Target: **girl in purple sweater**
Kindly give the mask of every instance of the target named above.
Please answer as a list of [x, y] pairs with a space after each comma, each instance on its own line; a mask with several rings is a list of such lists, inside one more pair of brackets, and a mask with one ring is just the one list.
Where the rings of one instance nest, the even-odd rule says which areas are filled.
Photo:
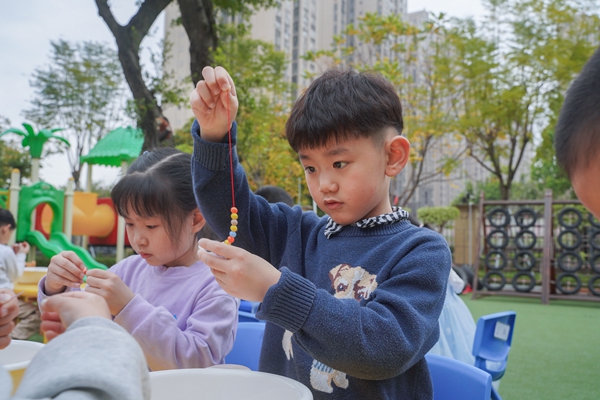
[[138, 341], [144, 352], [149, 368], [154, 371], [168, 369], [204, 367], [224, 363], [226, 354], [231, 350], [235, 338], [239, 300], [227, 294], [217, 283], [209, 268], [197, 258], [197, 235], [206, 222], [196, 205], [192, 184], [190, 155], [171, 148], [161, 148], [142, 154], [130, 167], [127, 173], [112, 190], [111, 195], [118, 213], [124, 217], [130, 243], [137, 254], [122, 260], [107, 271], [96, 269], [87, 269], [75, 253], [66, 250], [51, 259], [46, 277], [40, 281], [39, 299], [69, 290], [78, 290], [87, 275], [85, 291], [101, 295], [107, 302], [115, 322], [122, 326]]

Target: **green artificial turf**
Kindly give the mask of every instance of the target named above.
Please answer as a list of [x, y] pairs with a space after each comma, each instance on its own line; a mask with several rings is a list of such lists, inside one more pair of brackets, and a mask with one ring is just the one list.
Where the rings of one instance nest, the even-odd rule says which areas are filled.
[[499, 393], [503, 400], [550, 400], [554, 399], [593, 400], [600, 399], [600, 302], [564, 301], [553, 301], [548, 305], [542, 305], [539, 299], [493, 296], [489, 296], [471, 300], [471, 295], [463, 295], [463, 299], [473, 315], [476, 322], [480, 316], [501, 311], [512, 310], [516, 311], [515, 329], [506, 372], [500, 382]]

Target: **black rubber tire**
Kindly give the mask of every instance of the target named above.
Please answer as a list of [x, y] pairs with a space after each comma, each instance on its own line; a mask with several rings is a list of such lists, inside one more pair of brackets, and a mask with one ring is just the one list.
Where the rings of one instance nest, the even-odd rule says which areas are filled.
[[594, 282], [597, 280], [600, 280], [600, 275], [596, 275], [592, 277], [591, 277], [589, 281], [588, 282], [588, 290], [596, 296], [600, 296], [600, 290], [595, 288], [594, 286]]
[[[488, 220], [491, 226], [493, 226], [499, 228], [507, 226], [510, 224], [510, 214], [507, 209], [503, 208], [493, 208], [487, 215]], [[500, 223], [496, 222], [493, 217], [497, 214], [501, 214], [504, 218]]]
[[[590, 261], [589, 261], [591, 269], [595, 272], [599, 274], [600, 274], [600, 253], [593, 253], [590, 258]], [[598, 262], [595, 261], [597, 260]]]
[[[502, 251], [497, 250], [493, 250], [493, 251], [488, 252], [485, 258], [485, 266], [491, 270], [498, 271], [499, 271], [505, 268], [507, 264], [507, 259], [505, 255]], [[495, 255], [499, 255], [501, 260], [501, 264], [500, 266], [496, 266], [494, 261], [491, 257]]]
[[[559, 245], [563, 248], [569, 250], [574, 250], [578, 248], [581, 244], [582, 240], [581, 235], [578, 231], [574, 230], [563, 230], [558, 236], [557, 240]], [[564, 236], [568, 234], [571, 234], [575, 236], [575, 239], [574, 244], [568, 244], [568, 245], [564, 243]], [[591, 242], [591, 237], [590, 240]]]
[[[517, 211], [514, 216], [516, 224], [520, 227], [523, 228], [530, 228], [536, 223], [537, 219], [536, 211], [530, 208], [522, 208]], [[531, 221], [528, 223], [524, 223], [523, 220], [526, 214], [531, 214]]]
[[[532, 231], [528, 230], [520, 230], [522, 231], [518, 232], [514, 239], [515, 245], [521, 250], [527, 250], [531, 249], [535, 247], [537, 241], [537, 237]], [[527, 235], [531, 235], [532, 239], [531, 243], [527, 244], [521, 244], [520, 239]]]
[[[556, 279], [556, 285], [557, 289], [559, 289], [561, 293], [569, 295], [578, 293], [582, 286], [580, 278], [577, 275], [569, 273], [564, 273], [559, 275]], [[576, 286], [572, 289], [564, 289], [561, 280], [566, 277], [569, 277], [574, 279], [576, 283]]]
[[588, 216], [588, 220], [592, 226], [597, 227], [595, 228], [600, 228], [600, 220], [596, 219], [593, 214], [589, 213]]
[[[506, 247], [508, 243], [508, 236], [507, 234], [504, 230], [498, 229], [492, 231], [487, 235], [486, 240], [489, 246], [495, 249], [502, 249]], [[494, 244], [492, 241], [493, 236], [497, 234], [501, 234], [499, 235], [503, 236], [503, 240], [502, 244]]]
[[[528, 272], [520, 272], [514, 275], [511, 283], [514, 289], [519, 292], [529, 292], [535, 287], [536, 283], [535, 277], [532, 273]], [[527, 277], [531, 280], [530, 281], [526, 286], [520, 286], [518, 283], [518, 279], [521, 277]]]
[[[560, 225], [566, 228], [570, 229], [578, 227], [581, 223], [583, 218], [581, 213], [578, 209], [571, 207], [566, 207], [561, 210], [558, 215], [558, 221]], [[575, 222], [571, 223], [565, 223], [564, 219], [567, 213], [574, 213], [576, 217]]]
[[[583, 265], [583, 261], [581, 257], [578, 253], [570, 251], [566, 251], [561, 253], [557, 260], [557, 264], [560, 269], [564, 272], [569, 273], [574, 273], [580, 270]], [[576, 267], [572, 268], [567, 268], [565, 259], [569, 256], [576, 259]]]
[[[486, 288], [491, 291], [500, 291], [504, 287], [506, 283], [506, 279], [504, 275], [500, 272], [496, 271], [490, 271], [488, 272], [487, 272], [483, 279], [483, 283]], [[500, 277], [500, 283], [496, 285], [490, 285], [489, 281], [492, 276], [496, 276]]]
[[[530, 271], [535, 267], [537, 263], [537, 259], [536, 259], [534, 254], [530, 251], [519, 251], [515, 256], [513, 260], [513, 264], [517, 270], [524, 272]], [[523, 266], [523, 263], [519, 261], [519, 256], [527, 256], [530, 260], [534, 261], [532, 263], [527, 265]]]
[[[592, 248], [596, 250], [600, 250], [600, 230], [595, 229], [591, 231], [589, 238], [589, 243]], [[598, 239], [596, 240], [593, 239], [597, 237]]]

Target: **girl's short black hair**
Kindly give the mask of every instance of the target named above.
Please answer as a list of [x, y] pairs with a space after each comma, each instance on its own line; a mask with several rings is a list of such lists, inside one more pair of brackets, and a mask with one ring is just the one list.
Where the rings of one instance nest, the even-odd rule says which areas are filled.
[[557, 161], [565, 170], [570, 178], [578, 167], [587, 167], [592, 158], [598, 158], [600, 150], [600, 49], [599, 47], [585, 65], [578, 77], [572, 82], [565, 96], [565, 100], [561, 109], [555, 131], [554, 142]]
[[10, 230], [14, 230], [16, 227], [16, 223], [14, 217], [10, 211], [6, 209], [0, 209], [0, 227], [2, 226], [9, 225]]
[[167, 231], [173, 240], [177, 240], [182, 227], [186, 219], [197, 206], [194, 196], [191, 171], [191, 155], [172, 148], [159, 148], [144, 153], [132, 163], [126, 174], [115, 186], [111, 192], [111, 197], [119, 215], [127, 217], [127, 213], [132, 211], [143, 217], [152, 217], [159, 216], [164, 221]]
[[357, 72], [352, 70], [330, 69], [316, 79], [298, 99], [294, 105], [286, 125], [286, 134], [289, 143], [296, 152], [303, 148], [315, 148], [324, 146], [333, 138], [338, 142], [353, 138], [367, 137], [382, 138], [385, 128], [392, 127], [401, 135], [403, 128], [402, 107], [399, 97], [391, 83], [379, 74], [372, 72]]

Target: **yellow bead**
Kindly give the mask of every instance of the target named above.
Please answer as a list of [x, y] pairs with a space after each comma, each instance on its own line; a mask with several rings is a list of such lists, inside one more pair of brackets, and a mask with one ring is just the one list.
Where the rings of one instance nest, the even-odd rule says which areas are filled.
[[237, 226], [233, 226], [233, 224], [230, 228], [231, 231], [236, 232], [237, 232], [238, 229]]
[[232, 212], [231, 217], [233, 220], [237, 220], [238, 219], [238, 215], [237, 213], [233, 213]]
[[229, 245], [231, 244], [227, 239], [223, 241], [224, 244]]

